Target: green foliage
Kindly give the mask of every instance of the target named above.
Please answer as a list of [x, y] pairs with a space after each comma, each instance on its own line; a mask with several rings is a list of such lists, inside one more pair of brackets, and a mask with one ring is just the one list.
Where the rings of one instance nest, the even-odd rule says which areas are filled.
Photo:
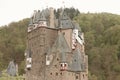
[[2, 76], [1, 78], [0, 76], [0, 80], [24, 80], [26, 79], [22, 76], [10, 76], [5, 72], [7, 71], [3, 71]]
[[[80, 25], [81, 28], [85, 35], [85, 46], [86, 54], [88, 54], [89, 60], [89, 80], [119, 80], [120, 78], [120, 15], [118, 15], [107, 13], [93, 13], [95, 14], [89, 13], [79, 13], [79, 11], [77, 9], [71, 8], [70, 9], [66, 8], [67, 13], [71, 18], [72, 19], [76, 20]], [[26, 45], [26, 36], [29, 19], [25, 19], [23, 20], [18, 22], [14, 22], [8, 25], [0, 28], [0, 70], [7, 68], [8, 62], [14, 58], [19, 65], [19, 74], [23, 74], [24, 72], [24, 52]], [[56, 10], [55, 9], [56, 17], [60, 17], [59, 16], [60, 9]]]
[[20, 65], [24, 58], [24, 53], [26, 46], [26, 42], [27, 28], [29, 20], [30, 19], [26, 19], [22, 20], [18, 22], [13, 22], [11, 23], [7, 26], [0, 27], [0, 71], [7, 68], [8, 64], [11, 60], [15, 60], [16, 62], [19, 66], [20, 69], [21, 66]]
[[[81, 13], [81, 14], [74, 18], [80, 25], [85, 35], [85, 46], [86, 54], [88, 54], [89, 60], [89, 70], [91, 74], [89, 79], [92, 80], [117, 80], [119, 78], [120, 68], [120, 16], [118, 15], [107, 13], [92, 14], [90, 13], [84, 14], [86, 13]], [[113, 78], [117, 77], [116, 78], [116, 79]]]

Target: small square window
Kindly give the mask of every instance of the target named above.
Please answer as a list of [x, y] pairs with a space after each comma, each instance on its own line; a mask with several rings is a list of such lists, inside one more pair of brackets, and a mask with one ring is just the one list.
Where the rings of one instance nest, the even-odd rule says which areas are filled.
[[78, 76], [76, 76], [76, 79], [78, 79]]
[[59, 61], [59, 58], [57, 58], [57, 61]]
[[52, 73], [49, 74], [52, 75]]
[[61, 63], [61, 68], [63, 66]]
[[54, 66], [57, 67], [57, 65]]
[[58, 76], [58, 73], [56, 71], [56, 76]]
[[62, 75], [62, 71], [60, 74]]

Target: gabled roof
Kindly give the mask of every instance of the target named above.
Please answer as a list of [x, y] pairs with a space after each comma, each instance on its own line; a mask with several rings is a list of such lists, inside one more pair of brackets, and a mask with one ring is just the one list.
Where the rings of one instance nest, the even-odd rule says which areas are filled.
[[69, 64], [69, 70], [75, 72], [79, 72], [83, 71], [82, 64], [82, 60], [81, 51], [80, 53], [79, 49], [76, 49], [73, 53], [72, 63]]
[[67, 41], [66, 41], [64, 36], [63, 33], [59, 33], [59, 34], [56, 40], [55, 41], [54, 45], [53, 43], [52, 52], [60, 51], [58, 52], [70, 52], [70, 49], [67, 43]]

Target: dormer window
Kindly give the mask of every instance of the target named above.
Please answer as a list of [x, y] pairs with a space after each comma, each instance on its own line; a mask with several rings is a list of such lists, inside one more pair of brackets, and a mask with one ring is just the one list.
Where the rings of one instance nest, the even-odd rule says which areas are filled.
[[66, 71], [67, 70], [68, 64], [66, 63], [60, 63], [61, 67], [60, 70], [62, 71]]
[[43, 27], [47, 27], [47, 25], [46, 21], [40, 21], [38, 26], [41, 27], [42, 26]]
[[50, 65], [50, 58], [47, 54], [46, 59], [46, 65]]
[[27, 62], [26, 68], [28, 69], [26, 70], [30, 70], [32, 66], [32, 58], [27, 58], [26, 62]]

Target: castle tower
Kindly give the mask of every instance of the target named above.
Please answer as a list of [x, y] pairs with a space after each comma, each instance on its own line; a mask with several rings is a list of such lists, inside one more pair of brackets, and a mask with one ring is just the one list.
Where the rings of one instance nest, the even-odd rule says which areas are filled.
[[[39, 15], [38, 17], [38, 27], [47, 27], [47, 20], [45, 16], [45, 11], [44, 10], [40, 13], [40, 17]], [[38, 16], [39, 14], [39, 13], [38, 11]]]
[[54, 9], [52, 8], [50, 8], [50, 26], [51, 28], [55, 28], [55, 22]]
[[[26, 58], [26, 80], [64, 80], [68, 79], [71, 80], [88, 80], [88, 58], [84, 51], [84, 36], [80, 29], [79, 30], [79, 25], [74, 23], [70, 19], [67, 15], [65, 11], [63, 10], [58, 20], [58, 25], [56, 26], [54, 15], [55, 15], [52, 8], [49, 10], [47, 10], [39, 11], [35, 13], [35, 17], [32, 17], [32, 24], [31, 26], [28, 27], [27, 45]], [[36, 25], [37, 27], [34, 26]], [[29, 28], [29, 27], [30, 27], [30, 31]]]

